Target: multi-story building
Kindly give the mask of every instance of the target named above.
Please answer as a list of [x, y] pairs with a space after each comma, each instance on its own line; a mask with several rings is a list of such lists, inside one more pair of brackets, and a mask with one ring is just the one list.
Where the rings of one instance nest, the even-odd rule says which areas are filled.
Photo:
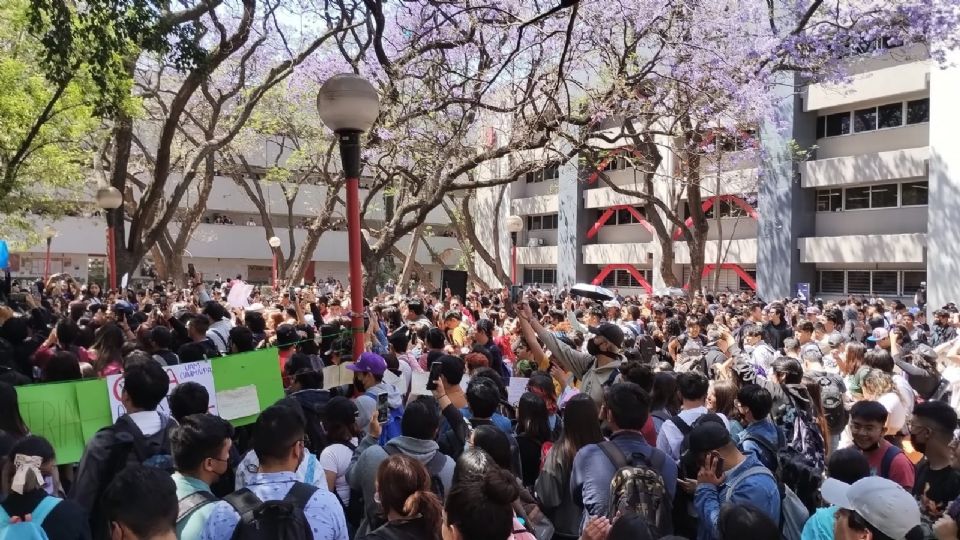
[[[890, 49], [881, 55], [851, 60], [851, 79], [843, 84], [814, 84], [794, 90], [786, 83], [779, 117], [793, 119], [786, 132], [781, 123], [759, 126], [758, 138], [764, 152], [741, 151], [757, 133], [750, 132], [718, 160], [705, 160], [701, 184], [710, 225], [705, 254], [705, 288], [725, 290], [756, 289], [765, 298], [795, 296], [798, 284], [807, 283], [816, 296], [912, 297], [922, 282], [928, 281], [931, 306], [960, 299], [960, 244], [960, 142], [953, 130], [960, 122], [960, 106], [956, 105], [960, 68], [940, 68], [922, 45]], [[597, 180], [594, 171], [579, 171], [571, 164], [526, 175], [508, 187], [509, 212], [525, 219], [517, 249], [518, 278], [524, 282], [564, 285], [592, 281], [628, 293], [640, 293], [664, 286], [659, 271], [660, 246], [645, 219], [642, 199], [618, 193]], [[636, 172], [619, 153], [628, 149], [610, 149], [610, 157], [600, 165], [612, 183], [637, 189]], [[671, 201], [677, 184], [669, 180], [674, 166], [667, 154], [658, 173], [657, 196]], [[688, 282], [690, 255], [685, 242], [674, 242], [674, 274]], [[509, 240], [501, 230], [500, 249], [509, 253]]]

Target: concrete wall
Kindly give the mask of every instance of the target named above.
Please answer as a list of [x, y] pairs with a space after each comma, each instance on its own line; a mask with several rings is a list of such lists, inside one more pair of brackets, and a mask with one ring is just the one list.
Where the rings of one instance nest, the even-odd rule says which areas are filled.
[[899, 150], [905, 148], [913, 148], [927, 146], [929, 142], [929, 128], [927, 123], [921, 123], [886, 129], [841, 136], [818, 138], [816, 156], [817, 160], [832, 158]]
[[750, 239], [756, 240], [759, 226], [758, 221], [746, 216], [735, 218], [721, 218], [719, 228], [716, 219], [712, 219], [708, 220], [710, 228], [707, 235], [707, 240], [717, 240], [721, 238], [725, 240]]
[[842, 186], [870, 182], [877, 182], [915, 177], [926, 177], [930, 152], [928, 146], [880, 152], [802, 162], [801, 167], [801, 185], [806, 188]]
[[840, 212], [817, 212], [814, 235], [830, 237], [834, 236], [855, 235], [917, 233], [927, 233], [928, 207], [924, 206], [913, 207], [859, 210], [855, 210]]
[[628, 205], [637, 206], [645, 204], [645, 200], [641, 198], [618, 193], [611, 188], [607, 187], [589, 187], [583, 191], [584, 208], [592, 208], [605, 209], [612, 206], [623, 205]]
[[[557, 246], [547, 246], [543, 247], [517, 247], [517, 261], [518, 265], [535, 266], [540, 267], [557, 265], [558, 255], [558, 250]], [[518, 272], [518, 278], [520, 277]]]
[[653, 234], [640, 224], [629, 224], [625, 225], [606, 225], [598, 231], [598, 235], [594, 237], [596, 243], [603, 244], [630, 243], [647, 243], [653, 241]]
[[881, 68], [854, 75], [849, 85], [819, 84], [810, 85], [807, 89], [804, 104], [804, 111], [810, 111], [854, 104], [882, 98], [926, 90], [928, 83], [927, 75], [930, 71], [930, 61], [920, 60]]
[[604, 266], [611, 264], [621, 264], [648, 265], [653, 255], [650, 243], [610, 243], [608, 244], [595, 244], [583, 246], [583, 256], [585, 264]]
[[[722, 241], [708, 241], [705, 245], [705, 264], [716, 264], [718, 248], [721, 256], [721, 263], [734, 263], [742, 265], [753, 266], [757, 264], [757, 249], [758, 243], [756, 238]], [[674, 242], [675, 260], [676, 264], [690, 264], [690, 256], [687, 242]]]
[[531, 215], [554, 213], [558, 212], [558, 195], [545, 195], [543, 196], [536, 196], [517, 199], [513, 199], [510, 203], [511, 211], [514, 215], [525, 217]]
[[895, 234], [890, 235], [828, 236], [800, 238], [798, 242], [801, 261], [807, 263], [861, 264], [866, 263], [923, 263], [927, 241], [927, 234]]

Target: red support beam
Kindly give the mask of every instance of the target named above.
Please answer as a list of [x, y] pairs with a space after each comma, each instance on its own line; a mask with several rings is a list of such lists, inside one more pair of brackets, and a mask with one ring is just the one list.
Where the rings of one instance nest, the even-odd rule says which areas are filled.
[[592, 239], [613, 215], [617, 211], [626, 209], [638, 220], [640, 225], [644, 226], [649, 232], [653, 233], [654, 229], [636, 209], [629, 205], [618, 205], [606, 209], [600, 217], [587, 232], [587, 238]]
[[[757, 291], [757, 285], [755, 281], [740, 265], [732, 263], [724, 263], [719, 265], [719, 270], [733, 270], [752, 290]], [[711, 273], [717, 269], [717, 264], [706, 264], [703, 269], [701, 276], [701, 279], [706, 279]], [[689, 288], [689, 283], [684, 286], [684, 289]]]
[[[721, 195], [707, 198], [703, 203], [701, 207], [703, 212], [707, 212], [717, 201], [725, 201], [735, 204], [744, 210], [751, 219], [758, 220], [759, 216], [756, 210], [748, 203], [740, 197], [733, 195]], [[683, 228], [677, 228], [672, 239], [677, 240], [681, 239], [683, 232]], [[684, 228], [689, 229], [693, 223], [692, 217], [688, 217], [685, 221]]]
[[624, 270], [630, 273], [644, 289], [647, 294], [652, 294], [652, 286], [645, 279], [638, 269], [629, 264], [611, 264], [604, 267], [592, 281], [592, 284], [596, 285], [600, 285], [605, 278], [612, 272], [616, 270]]

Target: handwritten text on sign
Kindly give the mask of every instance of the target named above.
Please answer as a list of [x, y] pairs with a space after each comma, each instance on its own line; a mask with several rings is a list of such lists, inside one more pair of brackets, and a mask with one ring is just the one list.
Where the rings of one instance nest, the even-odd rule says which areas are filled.
[[[168, 375], [170, 384], [168, 394], [173, 391], [176, 386], [188, 382], [197, 382], [206, 388], [209, 395], [209, 413], [218, 415], [212, 368], [210, 360], [194, 362], [170, 366], [164, 368]], [[122, 403], [122, 396], [124, 380], [122, 375], [112, 375], [107, 377], [107, 385], [109, 396], [111, 412], [114, 422], [127, 411]], [[165, 397], [159, 405], [157, 410], [166, 415], [170, 415], [169, 405]]]

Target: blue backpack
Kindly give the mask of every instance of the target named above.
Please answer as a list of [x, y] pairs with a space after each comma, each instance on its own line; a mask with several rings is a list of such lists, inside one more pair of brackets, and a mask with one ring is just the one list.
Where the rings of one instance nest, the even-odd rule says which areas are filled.
[[52, 510], [60, 503], [62, 499], [50, 496], [45, 496], [31, 513], [32, 521], [13, 524], [10, 523], [11, 516], [0, 506], [0, 540], [48, 540], [48, 536], [42, 527], [43, 522]]
[[[402, 405], [395, 408], [389, 408], [387, 422], [381, 428], [381, 434], [378, 442], [381, 447], [389, 441], [401, 435], [401, 423], [404, 412], [404, 408]], [[364, 394], [373, 399], [376, 404], [377, 399], [377, 395], [370, 391]], [[376, 414], [376, 408], [373, 413]]]

